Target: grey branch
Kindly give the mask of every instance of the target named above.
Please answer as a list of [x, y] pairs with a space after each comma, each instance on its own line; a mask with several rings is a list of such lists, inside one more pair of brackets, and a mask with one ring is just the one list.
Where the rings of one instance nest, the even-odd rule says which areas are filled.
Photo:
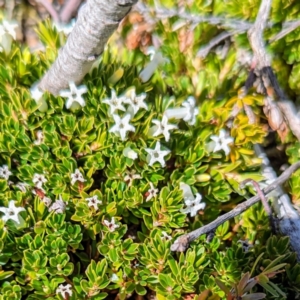
[[83, 0], [70, 0], [65, 3], [60, 12], [60, 22], [64, 23], [68, 23], [69, 22], [71, 18], [73, 13], [76, 12], [76, 11], [80, 5], [82, 1]]
[[37, 0], [35, 1], [43, 5], [48, 12], [52, 18], [54, 22], [59, 23], [60, 20], [59, 15], [58, 13], [52, 5], [48, 0]]
[[[259, 70], [266, 68], [271, 66], [271, 61], [270, 57], [267, 53], [264, 42], [263, 37], [263, 33], [267, 25], [267, 21], [271, 8], [272, 0], [265, 0], [261, 2], [261, 3], [257, 17], [255, 22], [252, 28], [248, 32], [248, 36], [251, 47], [254, 53], [255, 57], [257, 61], [257, 66]], [[280, 88], [276, 78], [273, 79], [274, 83], [278, 86], [277, 91], [279, 91], [279, 100], [276, 104], [274, 101], [274, 105], [278, 106], [284, 117], [284, 119], [293, 133], [297, 138], [300, 142], [300, 118], [298, 114], [295, 106], [292, 102], [288, 100]]]
[[213, 25], [222, 25], [222, 27], [235, 30], [239, 30], [241, 32], [245, 32], [251, 28], [252, 23], [245, 21], [241, 20], [209, 15], [210, 16], [204, 16], [194, 15], [186, 12], [182, 9], [171, 9], [162, 7], [157, 5], [154, 9], [154, 12], [151, 7], [153, 14], [151, 14], [150, 8], [141, 2], [139, 2], [134, 8], [143, 15], [147, 21], [151, 19], [151, 23], [155, 23], [160, 20], [167, 19], [176, 16], [180, 18], [193, 26], [195, 26], [201, 23], [205, 22], [209, 23]]
[[[119, 0], [115, 1], [101, 0], [90, 0], [79, 10], [78, 19], [64, 47], [60, 51], [57, 59], [41, 80], [39, 87], [42, 91], [48, 91], [54, 95], [58, 95], [59, 91], [65, 89], [69, 86], [69, 82], [75, 82], [75, 84], [79, 84], [87, 72], [89, 71], [95, 60], [103, 51], [105, 45], [112, 34], [117, 28], [120, 22], [129, 12], [137, 0]], [[91, 61], [91, 57], [96, 58]]]
[[269, 56], [266, 51], [265, 47], [265, 43], [263, 37], [263, 32], [267, 26], [267, 22], [270, 12], [271, 8], [272, 0], [262, 0], [261, 3], [256, 20], [253, 26], [248, 32], [248, 38], [255, 56], [257, 60], [258, 68], [261, 69], [264, 67], [267, 67], [271, 65]]
[[[239, 215], [256, 203], [260, 201], [260, 197], [261, 196], [257, 195], [244, 202], [237, 205], [234, 209], [227, 213], [219, 217], [212, 222], [202, 227], [182, 236], [178, 237], [171, 246], [171, 251], [177, 251], [182, 252], [186, 250], [191, 242], [196, 239], [200, 236], [207, 233], [212, 232], [219, 226], [228, 220], [233, 218]], [[263, 189], [263, 193], [266, 195], [277, 188], [290, 178], [290, 177], [296, 170], [300, 168], [300, 161], [291, 166], [282, 173], [280, 177], [279, 177], [270, 185]], [[300, 255], [300, 251], [298, 254]]]
[[228, 32], [224, 31], [212, 39], [208, 44], [203, 47], [200, 48], [196, 55], [198, 57], [204, 58], [209, 54], [210, 50], [221, 42], [234, 34], [234, 32]]
[[[289, 196], [285, 193], [280, 185], [276, 189], [276, 196], [273, 197], [273, 207], [279, 221], [278, 226], [281, 233], [286, 236], [289, 236], [291, 245], [293, 249], [297, 254], [298, 259], [300, 262], [300, 216], [292, 205]], [[264, 151], [259, 145], [255, 145], [254, 147], [256, 155], [263, 158], [263, 170], [267, 169], [269, 171], [264, 173], [268, 174], [268, 181], [276, 181], [277, 177], [276, 173], [272, 168], [268, 159]]]
[[291, 32], [298, 28], [300, 25], [300, 20], [296, 20], [298, 21], [287, 22], [283, 24], [283, 28], [282, 31], [281, 31], [268, 41], [271, 43], [276, 41], [282, 38], [287, 35]]

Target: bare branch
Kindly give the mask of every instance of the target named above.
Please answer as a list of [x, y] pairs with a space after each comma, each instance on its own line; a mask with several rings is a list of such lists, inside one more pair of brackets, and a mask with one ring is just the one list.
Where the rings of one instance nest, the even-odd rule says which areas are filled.
[[[273, 207], [276, 214], [279, 220], [278, 225], [280, 231], [284, 236], [289, 236], [291, 245], [293, 249], [297, 254], [298, 260], [300, 260], [300, 217], [298, 213], [292, 205], [289, 196], [284, 192], [282, 188], [279, 184], [276, 190], [276, 193], [278, 196], [273, 197]], [[276, 181], [277, 177], [276, 173], [272, 168], [268, 159], [264, 151], [259, 145], [254, 145], [255, 152], [259, 157], [263, 158], [263, 169], [268, 169], [269, 172], [267, 172], [269, 181]]]
[[37, 0], [35, 1], [43, 5], [48, 12], [51, 16], [53, 20], [55, 23], [59, 23], [60, 21], [59, 15], [58, 13], [52, 5], [48, 0]]
[[83, 0], [68, 0], [63, 7], [60, 12], [60, 21], [63, 23], [69, 23], [69, 22], [71, 18], [73, 13], [76, 12], [82, 1]]
[[297, 114], [297, 111], [293, 102], [289, 101], [281, 89], [276, 78], [276, 77], [271, 68], [271, 60], [266, 50], [263, 38], [263, 32], [267, 25], [267, 21], [271, 8], [272, 0], [263, 0], [261, 4], [256, 20], [252, 28], [248, 32], [248, 36], [250, 44], [255, 56], [257, 65], [258, 72], [261, 73], [261, 78], [265, 89], [268, 96], [272, 98], [277, 97], [279, 101], [277, 102], [273, 101], [273, 111], [276, 111], [276, 115], [268, 110], [265, 110], [269, 119], [269, 123], [272, 128], [273, 119], [272, 121], [272, 116], [278, 116], [279, 106], [282, 115], [281, 119], [285, 121], [277, 128], [275, 128], [278, 132], [282, 139], [284, 139], [286, 135], [287, 129], [285, 122], [299, 141], [300, 139], [300, 118]]
[[196, 55], [196, 57], [198, 57], [205, 58], [208, 54], [212, 48], [213, 48], [221, 42], [234, 34], [236, 32], [228, 32], [224, 31], [212, 39], [208, 44], [203, 47], [200, 48]]
[[117, 28], [120, 22], [131, 10], [131, 6], [135, 4], [138, 0], [118, 0], [114, 1], [104, 0], [89, 0], [80, 10], [78, 14], [78, 18], [74, 28], [69, 36], [65, 46], [60, 51], [57, 59], [41, 80], [39, 87], [42, 91], [48, 91], [54, 95], [58, 95], [59, 91], [68, 88], [70, 81], [76, 84], [80, 83], [82, 79], [89, 70], [97, 58], [103, 51], [105, 45], [112, 34]]
[[247, 182], [253, 183], [252, 184], [256, 190], [256, 191], [260, 198], [263, 205], [265, 211], [269, 219], [270, 225], [271, 229], [272, 227], [272, 231], [275, 235], [276, 232], [275, 221], [273, 218], [271, 207], [269, 206], [268, 201], [266, 197], [262, 191], [259, 185], [255, 180], [251, 179], [245, 179], [240, 185], [244, 186]]
[[[134, 8], [140, 13], [148, 20], [152, 19], [151, 23], [155, 23], [159, 20], [167, 19], [176, 16], [180, 18], [193, 26], [195, 26], [201, 23], [206, 22], [213, 25], [222, 25], [222, 27], [230, 29], [237, 30], [241, 32], [245, 32], [251, 28], [252, 24], [246, 21], [236, 19], [232, 19], [224, 17], [215, 16], [209, 15], [211, 16], [204, 16], [194, 15], [186, 12], [182, 9], [173, 9], [165, 8], [161, 6], [156, 6], [155, 9], [147, 7], [144, 3], [139, 2]], [[151, 15], [150, 10], [151, 9], [153, 13], [154, 11], [154, 15]]]
[[282, 31], [281, 31], [268, 41], [271, 43], [276, 41], [282, 38], [287, 35], [291, 32], [298, 28], [300, 25], [300, 20], [296, 20], [298, 21], [288, 22], [283, 24], [283, 28]]
[[[188, 247], [190, 242], [196, 239], [201, 235], [206, 234], [215, 230], [219, 226], [228, 220], [233, 218], [239, 215], [256, 203], [260, 201], [260, 197], [261, 196], [257, 195], [244, 202], [239, 204], [232, 210], [226, 214], [222, 215], [212, 222], [204, 226], [189, 233], [179, 237], [174, 242], [171, 246], [171, 251], [177, 251], [181, 252], [185, 251]], [[282, 173], [280, 177], [279, 177], [270, 185], [263, 189], [263, 193], [266, 195], [277, 188], [282, 184], [289, 179], [292, 174], [298, 169], [300, 168], [300, 161], [291, 166]], [[300, 250], [298, 255], [300, 259]], [[298, 238], [299, 240], [300, 231]]]
[[284, 115], [285, 119], [288, 123], [290, 128], [293, 133], [297, 138], [300, 142], [300, 117], [295, 106], [293, 102], [286, 100], [282, 100], [277, 103], [277, 104]]
[[267, 26], [267, 22], [271, 8], [272, 0], [262, 0], [261, 3], [256, 20], [253, 26], [248, 32], [248, 37], [253, 51], [257, 60], [258, 68], [261, 69], [264, 67], [270, 66], [271, 64], [270, 58], [266, 51], [265, 47], [265, 43], [263, 37], [263, 32]]

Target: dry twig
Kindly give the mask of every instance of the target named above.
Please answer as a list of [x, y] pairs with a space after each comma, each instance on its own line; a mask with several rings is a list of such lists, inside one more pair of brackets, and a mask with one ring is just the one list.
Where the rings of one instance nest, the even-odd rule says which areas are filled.
[[300, 20], [296, 20], [298, 21], [288, 22], [283, 24], [283, 27], [282, 31], [281, 31], [268, 41], [271, 43], [277, 41], [287, 35], [291, 32], [298, 28], [300, 25]]
[[[271, 8], [272, 0], [263, 0], [261, 3], [256, 20], [252, 28], [248, 32], [248, 36], [250, 44], [255, 56], [259, 75], [264, 89], [269, 98], [267, 102], [271, 105], [264, 110], [269, 120], [269, 124], [273, 129], [278, 131], [279, 135], [284, 139], [286, 134], [286, 123], [299, 141], [300, 139], [300, 118], [297, 114], [297, 110], [293, 102], [289, 101], [282, 91], [274, 74], [271, 68], [271, 61], [270, 57], [267, 53], [264, 40], [263, 39], [263, 33], [267, 25], [267, 21]], [[274, 96], [278, 98], [279, 102], [271, 101], [270, 100], [274, 99]]]
[[[206, 234], [215, 230], [219, 226], [228, 220], [233, 218], [239, 215], [256, 203], [260, 201], [260, 197], [261, 196], [257, 195], [238, 205], [234, 209], [227, 213], [219, 217], [212, 222], [206, 225], [187, 234], [181, 236], [177, 238], [171, 246], [171, 250], [174, 251], [182, 252], [186, 250], [191, 242], [196, 239], [201, 235]], [[282, 184], [289, 179], [292, 174], [298, 169], [300, 168], [300, 162], [297, 162], [284, 171], [275, 181], [264, 189], [263, 188], [263, 193], [266, 195], [277, 188]], [[300, 259], [300, 250], [298, 256]]]

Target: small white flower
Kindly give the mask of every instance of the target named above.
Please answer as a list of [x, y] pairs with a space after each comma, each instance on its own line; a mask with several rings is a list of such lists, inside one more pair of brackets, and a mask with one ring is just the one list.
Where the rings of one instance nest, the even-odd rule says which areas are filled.
[[133, 160], [134, 160], [138, 158], [138, 154], [133, 150], [129, 147], [125, 147], [127, 148], [124, 148], [123, 153], [124, 156]]
[[76, 22], [74, 18], [70, 21], [70, 22], [66, 24], [62, 23], [54, 23], [54, 25], [56, 28], [58, 32], [64, 32], [65, 35], [69, 35], [70, 34], [74, 27]]
[[196, 117], [198, 114], [198, 109], [199, 108], [195, 107], [196, 102], [194, 97], [190, 96], [191, 97], [188, 97], [187, 101], [182, 104], [182, 106], [186, 108], [188, 113], [187, 114], [183, 119], [183, 120], [187, 122], [191, 125], [194, 125], [196, 121]]
[[0, 178], [4, 178], [4, 179], [8, 180], [10, 175], [12, 175], [12, 171], [11, 173], [10, 170], [9, 170], [7, 165], [2, 165], [4, 166], [0, 167]]
[[15, 41], [16, 38], [16, 32], [15, 28], [19, 25], [13, 22], [9, 22], [5, 20], [4, 19], [1, 26], [0, 24], [0, 38], [1, 36], [1, 39], [4, 34], [8, 34], [12, 36]]
[[56, 290], [56, 295], [61, 294], [61, 295], [65, 300], [67, 296], [66, 294], [68, 294], [68, 296], [72, 296], [72, 288], [71, 284], [69, 284], [65, 285], [65, 286], [61, 284]]
[[106, 220], [103, 221], [103, 223], [109, 230], [111, 232], [115, 231], [116, 227], [117, 228], [121, 226], [117, 224], [116, 225], [114, 217], [112, 217], [111, 222], [110, 222]]
[[86, 105], [85, 101], [81, 95], [87, 92], [87, 87], [84, 85], [82, 85], [77, 88], [77, 87], [74, 82], [70, 82], [69, 85], [70, 90], [63, 90], [59, 92], [60, 97], [64, 97], [68, 98], [66, 104], [66, 108], [69, 109], [72, 105], [75, 102], [79, 103], [79, 105], [83, 107]]
[[235, 140], [231, 137], [226, 137], [226, 131], [223, 129], [221, 129], [219, 135], [220, 136], [213, 135], [209, 138], [215, 142], [213, 152], [216, 152], [220, 150], [223, 150], [227, 156], [230, 152], [230, 148], [228, 145], [232, 143]]
[[128, 187], [130, 187], [135, 179], [142, 179], [141, 175], [140, 174], [136, 174], [136, 170], [132, 170], [130, 171], [126, 170], [125, 173], [128, 174], [124, 177], [124, 181], [126, 182], [130, 182], [128, 183]]
[[129, 131], [135, 132], [135, 127], [130, 124], [129, 123], [131, 117], [130, 114], [126, 114], [122, 119], [117, 115], [113, 115], [114, 120], [116, 124], [108, 131], [114, 133], [121, 135], [120, 136], [122, 141], [124, 141], [126, 138], [126, 133]]
[[154, 188], [154, 186], [152, 182], [150, 182], [150, 189], [147, 191], [148, 195], [146, 199], [146, 202], [150, 201], [152, 198], [156, 197], [158, 193], [158, 189], [156, 188]]
[[61, 214], [65, 212], [66, 206], [66, 202], [63, 201], [61, 197], [61, 195], [60, 195], [58, 200], [55, 201], [49, 208], [49, 212], [54, 211], [55, 214]]
[[43, 96], [43, 91], [42, 91], [38, 88], [39, 82], [35, 83], [34, 83], [30, 89], [31, 98], [33, 98], [37, 105], [39, 110], [42, 112], [44, 112], [48, 110], [48, 105], [46, 101]]
[[190, 186], [184, 183], [180, 183], [180, 188], [183, 192], [184, 201], [186, 206], [186, 208], [180, 210], [181, 212], [186, 214], [190, 213], [191, 218], [192, 217], [196, 216], [197, 212], [204, 209], [206, 205], [205, 203], [201, 203], [202, 197], [198, 192], [196, 195], [196, 199], [194, 196], [191, 190]]
[[196, 121], [196, 117], [198, 114], [198, 108], [195, 106], [196, 102], [194, 97], [190, 96], [182, 105], [184, 107], [168, 109], [163, 114], [169, 119], [173, 118], [178, 119], [182, 119], [187, 122], [188, 122], [189, 125], [194, 125]]
[[147, 104], [144, 101], [146, 97], [146, 95], [147, 94], [143, 93], [138, 96], [136, 95], [135, 88], [133, 88], [129, 90], [124, 97], [124, 98], [123, 102], [130, 105], [133, 111], [133, 115], [135, 115], [138, 111], [139, 109], [143, 108], [147, 110], [148, 110]]
[[168, 155], [170, 152], [170, 150], [161, 150], [161, 147], [160, 142], [157, 142], [155, 148], [156, 149], [146, 148], [145, 150], [148, 154], [149, 166], [152, 166], [155, 162], [159, 162], [163, 168], [165, 165], [165, 163], [164, 156]]
[[157, 69], [159, 65], [169, 62], [169, 61], [167, 58], [163, 57], [162, 53], [154, 48], [155, 47], [149, 47], [148, 51], [147, 52], [150, 56], [150, 61], [141, 72], [139, 75], [139, 76], [143, 83], [144, 82], [148, 81], [154, 73], [156, 69]]
[[125, 107], [122, 104], [124, 99], [123, 95], [122, 97], [117, 97], [116, 94], [115, 90], [112, 89], [111, 92], [111, 98], [107, 98], [101, 101], [104, 103], [109, 105], [110, 107], [110, 112], [112, 115], [116, 113], [117, 110], [120, 110], [125, 111]]
[[172, 239], [173, 238], [164, 231], [162, 231], [162, 234], [161, 239], [167, 240], [168, 241]]
[[43, 131], [39, 130], [38, 130], [36, 134], [37, 140], [34, 141], [35, 146], [36, 145], [39, 145], [43, 143], [44, 141], [44, 136]]
[[83, 176], [79, 169], [76, 169], [74, 173], [71, 174], [71, 185], [74, 185], [77, 181], [81, 182], [85, 182], [86, 181]]
[[5, 214], [2, 216], [2, 220], [5, 222], [6, 222], [10, 219], [14, 221], [19, 224], [20, 224], [19, 216], [18, 215], [21, 211], [25, 211], [26, 210], [22, 207], [17, 207], [16, 208], [15, 203], [17, 201], [11, 200], [9, 202], [8, 208], [4, 207], [0, 207], [0, 211]]
[[33, 180], [33, 182], [36, 188], [37, 187], [39, 189], [43, 190], [42, 186], [44, 186], [42, 185], [48, 181], [45, 177], [44, 175], [35, 173], [32, 182]]
[[152, 120], [152, 123], [156, 124], [150, 130], [150, 134], [154, 137], [159, 136], [157, 135], [163, 134], [165, 138], [166, 141], [169, 141], [170, 137], [170, 135], [169, 131], [178, 128], [176, 125], [172, 124], [168, 124], [168, 118], [164, 115], [162, 119], [162, 121], [156, 120]]
[[38, 84], [37, 83], [35, 84], [30, 88], [30, 92], [31, 96], [35, 101], [37, 103], [39, 103], [43, 95], [43, 91], [42, 91], [38, 88]]
[[120, 279], [119, 278], [114, 272], [110, 278], [111, 281], [116, 282]]
[[24, 193], [26, 192], [26, 189], [29, 185], [26, 183], [18, 182], [15, 186], [19, 189]]
[[[42, 201], [45, 205], [47, 207], [49, 207], [51, 205], [52, 201], [49, 197], [44, 197], [43, 196]], [[54, 210], [53, 208], [52, 210]]]
[[94, 207], [95, 211], [99, 210], [98, 209], [98, 204], [102, 204], [102, 201], [98, 199], [98, 197], [99, 196], [95, 195], [94, 196], [84, 199], [88, 201], [88, 206], [90, 207]]

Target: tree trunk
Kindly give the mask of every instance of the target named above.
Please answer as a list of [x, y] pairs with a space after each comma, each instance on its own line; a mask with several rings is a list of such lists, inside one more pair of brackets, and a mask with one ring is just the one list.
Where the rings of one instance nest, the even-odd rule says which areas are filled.
[[39, 88], [43, 91], [48, 91], [54, 95], [58, 95], [61, 90], [68, 88], [70, 82], [75, 82], [75, 84], [79, 84], [85, 75], [90, 69], [92, 65], [102, 52], [107, 41], [112, 34], [117, 28], [121, 20], [130, 12], [131, 8], [138, 0], [88, 0], [86, 4], [80, 9], [77, 21], [74, 28], [70, 34], [64, 47], [60, 49], [58, 57], [47, 73], [44, 75], [39, 84]]

